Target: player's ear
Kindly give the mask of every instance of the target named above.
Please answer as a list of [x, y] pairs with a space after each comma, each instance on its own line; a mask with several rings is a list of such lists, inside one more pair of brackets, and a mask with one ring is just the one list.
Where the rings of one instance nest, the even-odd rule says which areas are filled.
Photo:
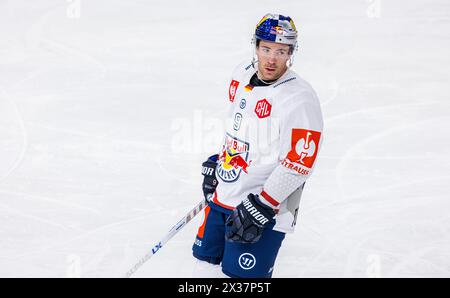
[[294, 50], [294, 46], [292, 45], [290, 45], [289, 48], [288, 54], [291, 55], [293, 54]]

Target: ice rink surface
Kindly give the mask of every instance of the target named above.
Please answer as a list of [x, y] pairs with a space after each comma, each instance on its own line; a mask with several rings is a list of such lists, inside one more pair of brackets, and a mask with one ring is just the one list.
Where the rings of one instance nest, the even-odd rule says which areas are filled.
[[[325, 122], [324, 143], [313, 175], [307, 184], [302, 199], [297, 230], [284, 241], [274, 271], [274, 277], [450, 277], [450, 55], [450, 2], [446, 0], [353, 0], [342, 2], [329, 0], [275, 1], [203, 1], [0, 0], [0, 277], [119, 277], [201, 199], [200, 164], [209, 154], [218, 150], [222, 139], [221, 125], [231, 71], [243, 59], [251, 59], [250, 38], [255, 25], [266, 12], [282, 13], [293, 17], [300, 32], [300, 45], [294, 69], [315, 88], [321, 101]], [[190, 277], [192, 268], [191, 246], [200, 221], [199, 216], [176, 236], [135, 275], [139, 277]]]

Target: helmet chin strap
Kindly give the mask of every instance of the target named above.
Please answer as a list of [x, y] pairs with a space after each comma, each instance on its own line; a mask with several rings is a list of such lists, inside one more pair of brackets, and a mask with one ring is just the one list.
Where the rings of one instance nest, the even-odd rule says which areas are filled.
[[297, 41], [293, 47], [292, 54], [291, 54], [289, 59], [287, 63], [287, 67], [289, 68], [292, 67], [292, 66], [294, 62], [294, 57], [298, 49], [298, 44]]
[[288, 61], [287, 60], [287, 64], [286, 62], [288, 68], [292, 67], [293, 63], [293, 55], [291, 55]]
[[256, 74], [257, 76], [260, 81], [268, 85], [274, 84], [277, 80], [278, 81], [279, 78], [273, 81], [269, 82], [266, 81], [261, 78], [257, 69]]
[[268, 85], [274, 84], [275, 83], [285, 74], [288, 69], [287, 67], [286, 69], [281, 76], [274, 80], [268, 81], [264, 81], [266, 80], [262, 79], [259, 73], [259, 69], [256, 67], [256, 63], [258, 63], [258, 59], [257, 61], [255, 57], [254, 58], [252, 62], [253, 66], [256, 70], [256, 74], [259, 80], [264, 83]]
[[251, 63], [253, 68], [256, 68], [256, 63], [258, 62], [256, 54], [256, 39], [254, 36], [251, 41], [251, 43], [253, 51], [252, 61]]

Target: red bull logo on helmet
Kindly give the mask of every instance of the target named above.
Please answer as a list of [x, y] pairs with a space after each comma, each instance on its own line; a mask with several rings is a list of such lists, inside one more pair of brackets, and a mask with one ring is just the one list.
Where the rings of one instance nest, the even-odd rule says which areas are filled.
[[249, 143], [240, 140], [227, 134], [225, 139], [225, 143], [223, 147], [222, 151], [219, 157], [219, 165], [216, 174], [222, 181], [227, 182], [232, 182], [236, 181], [239, 177], [242, 171], [246, 173], [250, 165], [251, 161], [248, 161], [249, 149]]
[[278, 26], [273, 26], [272, 28], [271, 26], [270, 33], [273, 34], [283, 35], [285, 31], [284, 30], [282, 27]]

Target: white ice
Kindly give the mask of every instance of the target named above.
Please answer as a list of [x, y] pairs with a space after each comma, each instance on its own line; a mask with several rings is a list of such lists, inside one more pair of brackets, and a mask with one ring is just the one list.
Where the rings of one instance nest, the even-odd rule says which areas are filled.
[[[267, 12], [279, 12], [293, 17], [300, 32], [300, 45], [294, 69], [315, 88], [321, 100], [325, 122], [325, 139], [315, 171], [304, 191], [297, 231], [285, 239], [276, 264], [273, 277], [450, 277], [450, 101], [450, 2], [446, 0], [366, 0], [334, 1], [330, 0], [274, 1], [194, 1], [42, 0], [38, 1], [2, 0], [0, 4], [0, 277], [119, 277], [201, 199], [200, 163], [219, 146], [222, 135], [215, 133], [226, 106], [226, 94], [231, 71], [238, 62], [251, 57], [250, 37], [256, 22]], [[137, 277], [190, 277], [192, 266], [191, 247], [201, 217], [197, 217], [138, 271]]]

